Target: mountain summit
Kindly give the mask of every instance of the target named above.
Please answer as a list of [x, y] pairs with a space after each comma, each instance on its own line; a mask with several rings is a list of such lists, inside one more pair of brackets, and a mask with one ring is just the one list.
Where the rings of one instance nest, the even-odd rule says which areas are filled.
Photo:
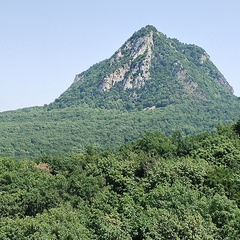
[[110, 59], [110, 65], [115, 65], [117, 68], [112, 72], [104, 77], [99, 87], [99, 89], [104, 91], [109, 90], [116, 84], [120, 81], [124, 89], [141, 88], [145, 87], [145, 83], [151, 79], [151, 72], [150, 74], [151, 63], [153, 56], [153, 48], [154, 44], [153, 39], [153, 33], [156, 32], [156, 29], [152, 27], [147, 27], [143, 33], [138, 32], [137, 36], [133, 37], [124, 44]]
[[75, 76], [74, 82], [52, 105], [62, 108], [64, 107], [82, 104], [86, 104], [92, 107], [139, 109], [164, 107], [170, 104], [178, 103], [187, 100], [197, 100], [206, 101], [223, 99], [230, 96], [234, 97], [232, 88], [222, 74], [212, 62], [205, 50], [195, 45], [182, 43], [176, 39], [169, 38], [152, 26], [146, 26], [133, 34], [110, 58], [94, 65], [87, 70]]

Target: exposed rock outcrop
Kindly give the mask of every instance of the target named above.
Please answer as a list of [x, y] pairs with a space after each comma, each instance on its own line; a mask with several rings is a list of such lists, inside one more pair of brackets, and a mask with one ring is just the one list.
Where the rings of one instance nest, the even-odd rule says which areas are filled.
[[117, 69], [112, 73], [105, 77], [99, 87], [101, 90], [106, 91], [108, 90], [118, 82], [122, 81], [123, 80], [125, 75], [130, 69], [130, 64], [125, 64], [124, 66]]
[[175, 66], [179, 67], [179, 69], [176, 74], [176, 78], [183, 83], [184, 87], [184, 88], [188, 94], [193, 93], [194, 93], [198, 86], [198, 84], [192, 80], [190, 75], [189, 75], [187, 71], [183, 66], [180, 61], [176, 61], [178, 62], [174, 63]]
[[[99, 86], [102, 91], [107, 91], [111, 89], [117, 82], [122, 82], [124, 89], [132, 88], [135, 87], [140, 88], [144, 86], [146, 81], [150, 79], [150, 69], [152, 57], [153, 37], [153, 32], [150, 33], [140, 38], [134, 43], [131, 40], [127, 41], [123, 49], [119, 49], [116, 53], [110, 60], [110, 65], [115, 64], [121, 61], [124, 56], [124, 52], [131, 50], [129, 62], [118, 68], [113, 72], [103, 78], [103, 80]], [[144, 56], [140, 62], [135, 63], [134, 60], [141, 56]]]
[[82, 74], [77, 74], [74, 79], [74, 83], [81, 82], [84, 80], [84, 75]]
[[200, 60], [200, 64], [204, 64], [209, 58], [210, 60], [210, 57], [205, 51], [201, 56]]
[[231, 85], [230, 85], [222, 74], [220, 74], [214, 79], [223, 85], [232, 93], [234, 92], [234, 91]]

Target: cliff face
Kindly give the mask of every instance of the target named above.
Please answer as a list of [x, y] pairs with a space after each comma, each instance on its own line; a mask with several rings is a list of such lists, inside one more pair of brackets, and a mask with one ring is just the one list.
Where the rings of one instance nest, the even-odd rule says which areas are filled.
[[[54, 104], [62, 107], [84, 103], [94, 107], [116, 108], [135, 108], [142, 109], [148, 107], [150, 108], [159, 106], [163, 106], [184, 101], [202, 100], [206, 101], [224, 98], [228, 95], [233, 97], [233, 89], [221, 73], [212, 62], [208, 54], [201, 48], [192, 44], [185, 44], [180, 42], [176, 39], [172, 39], [167, 37], [152, 26], [146, 26], [133, 34], [110, 58], [92, 66], [86, 71], [75, 76], [74, 82], [70, 88], [59, 97]], [[113, 104], [114, 100], [118, 104]]]
[[[131, 89], [134, 87], [140, 88], [144, 86], [146, 81], [150, 80], [150, 70], [152, 57], [153, 39], [153, 33], [151, 30], [149, 33], [139, 38], [134, 41], [128, 40], [123, 47], [119, 49], [115, 55], [110, 59], [110, 65], [116, 65], [121, 64], [121, 60], [125, 58], [129, 59], [127, 63], [122, 66], [118, 68], [112, 73], [104, 77], [102, 81], [99, 86], [100, 90], [106, 91], [112, 88], [117, 82], [122, 82], [124, 90], [129, 88]], [[140, 61], [135, 61], [138, 57]]]

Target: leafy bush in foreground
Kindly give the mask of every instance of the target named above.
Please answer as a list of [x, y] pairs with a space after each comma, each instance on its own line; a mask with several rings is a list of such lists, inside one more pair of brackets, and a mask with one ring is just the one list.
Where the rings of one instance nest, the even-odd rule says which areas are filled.
[[90, 147], [83, 153], [60, 157], [42, 157], [32, 161], [17, 161], [7, 158], [0, 159], [0, 239], [137, 239], [240, 239], [240, 233], [240, 194], [240, 169], [239, 165], [240, 153], [240, 138], [234, 129], [235, 125], [221, 128], [219, 132], [186, 137], [176, 134], [168, 137], [160, 133], [146, 134], [134, 142], [126, 144], [116, 151], [99, 152]]

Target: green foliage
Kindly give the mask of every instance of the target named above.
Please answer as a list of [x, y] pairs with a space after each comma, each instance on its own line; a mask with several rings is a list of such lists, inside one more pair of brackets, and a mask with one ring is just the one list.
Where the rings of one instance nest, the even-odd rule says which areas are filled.
[[90, 147], [80, 154], [72, 154], [68, 156], [55, 157], [43, 156], [34, 160], [15, 161], [9, 158], [0, 158], [0, 239], [126, 239], [239, 239], [240, 207], [239, 200], [240, 184], [239, 180], [240, 175], [239, 154], [240, 139], [232, 126], [220, 127], [218, 132], [185, 137], [180, 134], [176, 133], [169, 137], [161, 133], [147, 133], [135, 141], [124, 145], [118, 150], [101, 152]]
[[240, 118], [234, 126], [233, 126], [235, 131], [240, 135]]
[[62, 109], [54, 109], [50, 110], [40, 107], [0, 113], [0, 156], [8, 157], [10, 156], [15, 159], [34, 158], [44, 155], [67, 155], [73, 152], [80, 153], [88, 146], [93, 146], [97, 149], [103, 150], [109, 147], [116, 149], [120, 147], [123, 143], [136, 139], [145, 132], [163, 132], [169, 135], [177, 131], [184, 135], [194, 134], [205, 131], [216, 131], [216, 127], [219, 122], [226, 123], [231, 123], [230, 119], [237, 120], [236, 105], [226, 107], [221, 105], [215, 106], [210, 102], [204, 106], [199, 102], [194, 102], [189, 105], [184, 103], [151, 110], [140, 111], [136, 110], [127, 111], [90, 108], [87, 106], [81, 106]]
[[84, 221], [78, 213], [69, 206], [64, 206], [57, 208], [53, 208], [47, 211], [42, 214], [38, 214], [35, 218], [31, 217], [19, 218], [17, 217], [13, 219], [9, 218], [4, 218], [4, 221], [1, 221], [1, 225], [0, 238], [6, 240], [10, 240], [29, 239], [36, 240], [59, 239], [79, 239], [83, 240], [92, 239], [93, 236], [90, 230], [86, 228], [82, 222], [84, 223]]
[[176, 150], [176, 147], [169, 138], [160, 133], [148, 133], [150, 134], [146, 134], [143, 136], [133, 144], [133, 148], [136, 152], [140, 152], [142, 151], [151, 155], [152, 156], [159, 155], [163, 156], [171, 154], [172, 152]]

